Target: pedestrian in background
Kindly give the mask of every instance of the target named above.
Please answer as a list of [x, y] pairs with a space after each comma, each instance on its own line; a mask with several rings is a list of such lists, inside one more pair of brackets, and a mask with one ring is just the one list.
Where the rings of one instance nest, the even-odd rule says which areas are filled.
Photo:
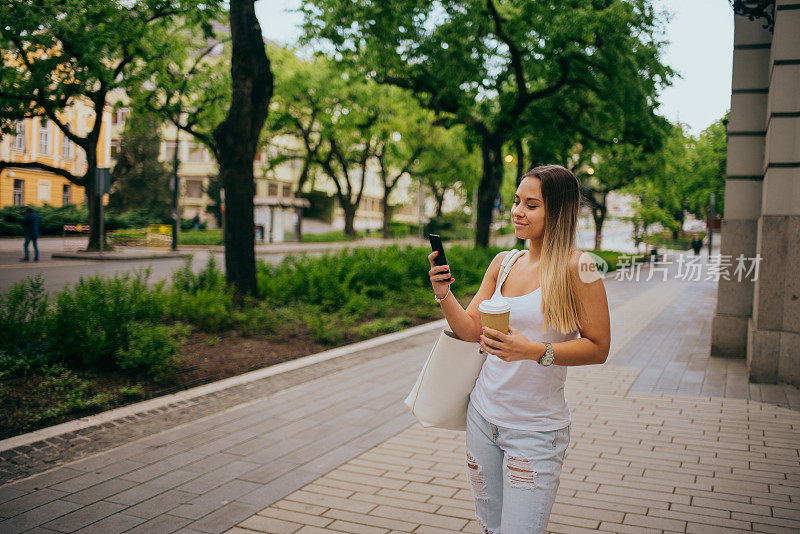
[[39, 253], [37, 241], [40, 234], [40, 216], [31, 208], [27, 208], [25, 212], [25, 216], [22, 222], [25, 237], [24, 246], [24, 258], [20, 261], [29, 261], [29, 243], [33, 242], [34, 256], [34, 261], [39, 261]]
[[200, 221], [199, 214], [196, 213], [193, 218], [192, 220], [193, 224], [193, 228], [194, 232], [199, 231], [200, 225]]
[[701, 239], [700, 240], [698, 234], [695, 233], [691, 242], [691, 246], [694, 252], [695, 256], [699, 255], [703, 243]]

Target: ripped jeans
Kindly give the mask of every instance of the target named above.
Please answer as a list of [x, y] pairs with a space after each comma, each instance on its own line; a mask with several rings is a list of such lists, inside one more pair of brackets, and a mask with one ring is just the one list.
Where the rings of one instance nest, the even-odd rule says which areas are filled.
[[489, 422], [469, 402], [467, 413], [466, 444], [467, 455], [466, 464], [467, 479], [471, 484], [476, 506], [476, 516], [485, 534], [545, 534], [551, 510], [555, 500], [566, 450], [570, 440], [570, 426], [558, 430], [548, 431], [518, 430], [497, 426]]

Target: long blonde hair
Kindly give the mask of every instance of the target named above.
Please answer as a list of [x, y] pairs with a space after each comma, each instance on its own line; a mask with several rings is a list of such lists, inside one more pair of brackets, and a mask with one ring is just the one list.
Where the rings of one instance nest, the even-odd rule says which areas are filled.
[[574, 290], [576, 280], [571, 276], [570, 263], [572, 252], [576, 250], [576, 234], [581, 195], [580, 184], [572, 172], [560, 165], [545, 165], [535, 167], [523, 175], [523, 179], [530, 177], [537, 178], [541, 181], [541, 189], [545, 212], [545, 221], [539, 267], [543, 321], [542, 333], [546, 332], [549, 325], [565, 334], [575, 331], [581, 327], [579, 309], [584, 309], [575, 297]]

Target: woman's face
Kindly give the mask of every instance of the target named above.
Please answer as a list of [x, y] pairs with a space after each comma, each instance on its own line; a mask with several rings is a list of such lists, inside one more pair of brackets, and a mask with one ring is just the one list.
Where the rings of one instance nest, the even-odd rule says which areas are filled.
[[519, 239], [542, 240], [545, 221], [544, 205], [541, 192], [541, 180], [534, 177], [527, 177], [522, 180], [515, 194], [511, 212], [515, 230], [515, 234]]

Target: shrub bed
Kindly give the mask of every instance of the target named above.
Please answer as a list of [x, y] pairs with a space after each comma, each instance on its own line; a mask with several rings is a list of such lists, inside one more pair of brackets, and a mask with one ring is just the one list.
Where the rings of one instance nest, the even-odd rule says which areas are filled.
[[[203, 364], [197, 352], [218, 352], [224, 366], [235, 356], [225, 353], [243, 338], [253, 339], [261, 348], [240, 367], [224, 371], [230, 375], [278, 361], [265, 359], [264, 349], [288, 342], [292, 346], [283, 351], [297, 357], [333, 346], [396, 331], [441, 317], [439, 306], [434, 302], [428, 276], [428, 247], [392, 246], [377, 249], [363, 248], [345, 249], [318, 257], [288, 256], [278, 265], [257, 263], [258, 298], [249, 300], [244, 307], [235, 309], [231, 292], [213, 256], [199, 272], [192, 271], [190, 258], [166, 280], [150, 284], [148, 268], [109, 278], [90, 276], [48, 298], [41, 276], [28, 278], [0, 294], [0, 439], [145, 398], [203, 377], [186, 372]], [[453, 246], [446, 251], [456, 279], [455, 291], [465, 307], [479, 287], [487, 266], [500, 250]]]

